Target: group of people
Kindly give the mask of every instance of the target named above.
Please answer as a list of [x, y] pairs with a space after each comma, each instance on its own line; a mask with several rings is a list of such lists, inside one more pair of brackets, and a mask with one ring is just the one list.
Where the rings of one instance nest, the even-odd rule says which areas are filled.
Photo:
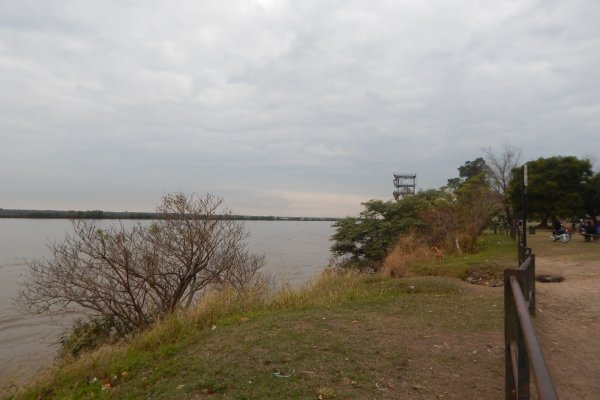
[[579, 228], [579, 232], [582, 234], [600, 234], [600, 223], [599, 223], [593, 219], [581, 219], [580, 222]]
[[[578, 220], [575, 218], [572, 222], [571, 227], [571, 232], [575, 232], [577, 231], [581, 234], [600, 234], [600, 223], [594, 218], [582, 218]], [[559, 235], [568, 231], [558, 215], [552, 219], [552, 227], [554, 235]], [[579, 229], [577, 229], [577, 225], [579, 225]]]

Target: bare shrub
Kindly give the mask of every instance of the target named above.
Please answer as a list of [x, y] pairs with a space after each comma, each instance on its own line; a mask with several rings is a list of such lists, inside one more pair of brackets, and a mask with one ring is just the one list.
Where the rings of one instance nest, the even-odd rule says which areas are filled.
[[487, 171], [488, 175], [491, 179], [493, 190], [497, 192], [501, 197], [502, 205], [504, 209], [506, 219], [509, 220], [512, 218], [512, 211], [510, 206], [509, 185], [513, 178], [513, 171], [520, 163], [521, 150], [507, 143], [502, 146], [500, 153], [495, 153], [490, 146], [484, 150], [486, 156], [486, 160], [489, 167]]
[[229, 286], [240, 289], [256, 278], [259, 268], [264, 264], [264, 258], [249, 254], [245, 246], [248, 235], [242, 222], [233, 220], [229, 210], [221, 209], [222, 199], [209, 194], [203, 196], [175, 194], [164, 196], [158, 210], [163, 218], [148, 225], [137, 224], [127, 229], [123, 224], [101, 229], [93, 221], [73, 220], [73, 233], [67, 236], [63, 242], [50, 245], [51, 259], [31, 262], [29, 275], [17, 300], [30, 311], [45, 312], [63, 308], [70, 304], [76, 304], [91, 312], [93, 316], [115, 319], [129, 330], [144, 328], [157, 319], [180, 308], [189, 306], [203, 290], [209, 287]]
[[435, 245], [438, 247], [445, 249], [451, 249], [453, 241], [456, 236], [456, 232], [460, 227], [458, 220], [457, 209], [456, 204], [445, 204], [433, 209], [428, 210], [421, 215], [428, 228], [421, 231], [421, 237], [429, 245]]
[[425, 211], [420, 215], [428, 228], [420, 231], [427, 244], [450, 250], [458, 246], [457, 251], [474, 252], [477, 239], [489, 224], [494, 216], [501, 210], [501, 203], [498, 194], [492, 191], [482, 175], [478, 175], [467, 180], [454, 192], [454, 201], [439, 206]]
[[497, 214], [501, 207], [501, 203], [497, 193], [493, 192], [487, 185], [482, 184], [476, 180], [472, 180], [465, 183], [461, 189], [457, 192], [457, 221], [458, 223], [455, 235], [462, 249], [467, 252], [474, 252], [477, 238], [490, 223], [493, 215]]
[[433, 254], [424, 241], [414, 231], [401, 237], [396, 243], [385, 259], [381, 271], [385, 276], [398, 277], [402, 277], [406, 276], [410, 265], [418, 261], [429, 260], [433, 259]]

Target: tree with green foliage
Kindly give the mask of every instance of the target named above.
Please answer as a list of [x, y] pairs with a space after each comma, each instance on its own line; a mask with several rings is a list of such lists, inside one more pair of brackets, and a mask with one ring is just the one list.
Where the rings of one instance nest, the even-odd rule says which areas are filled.
[[464, 165], [463, 165], [458, 168], [459, 174], [459, 178], [454, 178], [448, 179], [448, 183], [447, 186], [451, 189], [456, 190], [465, 182], [469, 179], [478, 175], [487, 176], [489, 168], [484, 159], [479, 157], [472, 161], [466, 161]]
[[489, 168], [486, 162], [482, 157], [478, 157], [478, 158], [472, 161], [468, 161], [462, 166], [458, 168], [459, 172], [459, 176], [462, 178], [468, 179], [477, 175], [485, 174]]
[[[540, 219], [542, 225], [547, 225], [548, 220], [554, 215], [569, 216], [578, 216], [584, 212], [588, 182], [592, 176], [591, 162], [587, 159], [581, 160], [573, 156], [555, 156], [548, 158], [541, 158], [528, 162], [528, 182], [527, 193], [528, 213], [534, 218]], [[514, 168], [513, 173], [513, 178], [510, 183], [510, 197], [512, 205], [517, 213], [522, 213], [522, 192], [523, 172], [521, 168]]]
[[585, 188], [584, 203], [584, 208], [587, 214], [595, 218], [600, 214], [600, 171], [587, 181]]
[[377, 264], [385, 258], [389, 249], [402, 234], [414, 229], [418, 230], [426, 227], [422, 216], [425, 211], [432, 208], [447, 196], [445, 192], [438, 190], [430, 190], [421, 192], [413, 196], [406, 197], [397, 202], [391, 201], [372, 200], [363, 203], [364, 209], [358, 217], [349, 217], [339, 220], [333, 225], [336, 231], [332, 237], [334, 243], [331, 247], [331, 251], [335, 256], [344, 258], [360, 268], [377, 268]]

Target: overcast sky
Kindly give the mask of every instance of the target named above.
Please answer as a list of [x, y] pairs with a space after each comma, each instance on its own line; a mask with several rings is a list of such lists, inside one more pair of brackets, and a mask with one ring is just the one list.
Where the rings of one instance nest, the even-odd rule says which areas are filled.
[[522, 149], [522, 161], [555, 155], [598, 156], [600, 151], [600, 0], [436, 1], [273, 0], [111, 1], [48, 1], [0, 0], [0, 208], [152, 211], [163, 194], [177, 191], [220, 194], [231, 209], [242, 214], [294, 216], [343, 216], [358, 213], [361, 200], [392, 198], [394, 172], [416, 172], [418, 189], [438, 188], [455, 176], [459, 165], [483, 155], [482, 148], [490, 146], [499, 150], [505, 142]]

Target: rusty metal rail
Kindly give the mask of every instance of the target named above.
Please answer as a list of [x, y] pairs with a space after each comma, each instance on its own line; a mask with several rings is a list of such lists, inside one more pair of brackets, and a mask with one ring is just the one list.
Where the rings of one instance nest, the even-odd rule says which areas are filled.
[[505, 269], [504, 275], [505, 341], [505, 400], [525, 400], [530, 399], [530, 367], [532, 367], [539, 400], [553, 400], [558, 399], [544, 359], [531, 317], [535, 315], [535, 255], [528, 251], [524, 260], [518, 269]]

